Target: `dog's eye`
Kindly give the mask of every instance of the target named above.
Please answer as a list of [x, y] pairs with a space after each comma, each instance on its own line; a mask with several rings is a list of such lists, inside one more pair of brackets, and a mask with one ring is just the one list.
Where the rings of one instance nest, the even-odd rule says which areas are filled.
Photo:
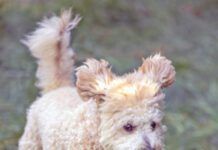
[[123, 126], [123, 129], [128, 132], [131, 132], [137, 127], [132, 125], [133, 124], [128, 123], [127, 124]]
[[157, 123], [153, 121], [152, 121], [150, 125], [152, 130], [153, 132], [157, 126]]

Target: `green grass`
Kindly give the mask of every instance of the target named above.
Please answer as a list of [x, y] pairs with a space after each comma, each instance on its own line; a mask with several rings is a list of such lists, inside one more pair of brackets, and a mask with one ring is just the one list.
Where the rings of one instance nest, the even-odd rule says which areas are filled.
[[[189, 1], [170, 0], [156, 1], [150, 0], [146, 1], [140, 0], [104, 0], [100, 1], [96, 0], [49, 0], [45, 1], [35, 0], [24, 4], [23, 0], [1, 0], [0, 3], [0, 149], [5, 150], [9, 150], [16, 149], [17, 141], [23, 130], [25, 122], [25, 116], [26, 110], [31, 103], [37, 96], [37, 90], [34, 86], [36, 64], [26, 48], [19, 41], [23, 38], [25, 34], [33, 30], [36, 26], [36, 22], [40, 20], [44, 15], [50, 15], [52, 11], [58, 13], [61, 9], [66, 8], [73, 7], [73, 10], [83, 16], [83, 20], [77, 29], [73, 33], [73, 46], [76, 50], [79, 63], [88, 57], [105, 58], [113, 65], [113, 70], [120, 74], [133, 70], [136, 67], [141, 63], [141, 58], [157, 52], [160, 52], [172, 59], [177, 71], [176, 82], [167, 92], [166, 105], [166, 116], [165, 121], [168, 127], [166, 142], [166, 149], [173, 150], [215, 150], [218, 145], [218, 103], [217, 99], [218, 95], [218, 68], [217, 70], [218, 46], [217, 27], [218, 21], [215, 17], [218, 15], [216, 2], [212, 0], [205, 4], [203, 0], [197, 2], [193, 0]], [[201, 16], [196, 16], [193, 12], [196, 6], [201, 12]]]

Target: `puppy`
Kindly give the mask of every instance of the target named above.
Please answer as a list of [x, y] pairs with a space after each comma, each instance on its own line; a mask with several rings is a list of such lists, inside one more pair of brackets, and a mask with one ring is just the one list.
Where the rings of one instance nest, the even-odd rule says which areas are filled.
[[165, 128], [162, 123], [163, 113], [164, 95], [162, 89], [168, 87], [173, 83], [175, 76], [175, 71], [169, 60], [159, 54], [153, 56], [143, 60], [142, 65], [133, 72], [122, 76], [118, 76], [112, 72], [108, 62], [104, 60], [89, 59], [80, 67], [76, 69], [76, 74], [77, 78], [76, 85], [73, 84], [72, 73], [73, 73], [74, 55], [73, 50], [69, 47], [70, 35], [70, 30], [76, 27], [81, 18], [77, 16], [71, 21], [71, 11], [64, 11], [60, 17], [56, 16], [44, 19], [39, 25], [35, 32], [28, 36], [24, 42], [28, 47], [38, 63], [38, 69], [36, 75], [38, 79], [37, 87], [41, 89], [41, 96], [30, 107], [27, 114], [27, 123], [23, 134], [19, 142], [19, 149], [22, 150], [114, 150], [164, 150], [164, 135]]

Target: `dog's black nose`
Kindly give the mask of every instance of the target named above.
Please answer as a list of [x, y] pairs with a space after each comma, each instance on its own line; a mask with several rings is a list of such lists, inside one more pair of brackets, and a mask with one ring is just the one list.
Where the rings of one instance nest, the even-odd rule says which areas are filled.
[[143, 136], [143, 140], [145, 145], [145, 150], [153, 150], [149, 139], [147, 136]]
[[155, 149], [150, 147], [146, 147], [141, 149], [139, 150], [155, 150]]
[[149, 138], [145, 135], [143, 137], [144, 144], [145, 146], [140, 150], [155, 150], [155, 148], [152, 148]]

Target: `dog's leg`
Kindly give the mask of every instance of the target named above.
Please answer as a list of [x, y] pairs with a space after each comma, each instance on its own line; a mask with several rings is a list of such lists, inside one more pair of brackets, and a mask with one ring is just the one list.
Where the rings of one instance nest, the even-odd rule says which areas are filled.
[[38, 134], [39, 134], [37, 126], [37, 123], [35, 118], [33, 114], [30, 112], [28, 115], [27, 119], [27, 123], [25, 129], [25, 130], [19, 142], [19, 150], [41, 150], [42, 148], [41, 149], [40, 139]]

